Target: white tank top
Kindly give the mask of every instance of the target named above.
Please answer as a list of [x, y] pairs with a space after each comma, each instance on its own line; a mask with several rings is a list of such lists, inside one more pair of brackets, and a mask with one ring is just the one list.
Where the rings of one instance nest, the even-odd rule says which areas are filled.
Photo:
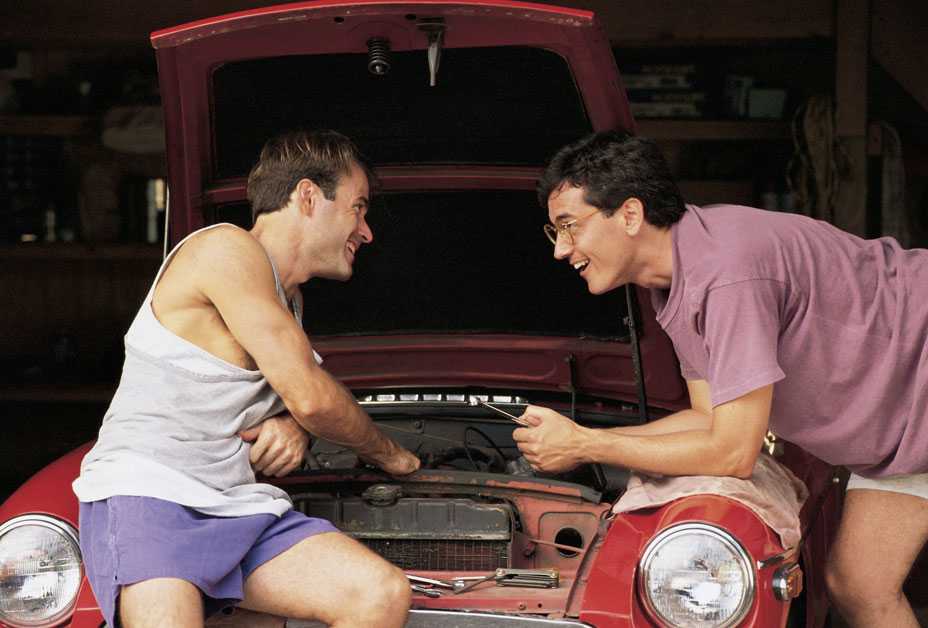
[[[237, 434], [287, 409], [259, 370], [248, 370], [223, 360], [169, 331], [156, 319], [151, 306], [154, 289], [169, 261], [193, 233], [189, 235], [167, 256], [125, 337], [125, 361], [119, 385], [103, 420], [97, 442], [83, 459], [80, 476], [72, 484], [79, 501], [91, 502], [117, 495], [147, 496], [171, 501], [213, 516], [239, 516], [266, 513], [280, 516], [292, 507], [288, 495], [280, 488], [257, 482], [249, 460], [250, 445]], [[280, 302], [288, 304], [274, 262], [270, 258]], [[298, 297], [291, 309], [298, 322], [302, 321], [302, 305]], [[314, 352], [317, 363], [322, 359]]]

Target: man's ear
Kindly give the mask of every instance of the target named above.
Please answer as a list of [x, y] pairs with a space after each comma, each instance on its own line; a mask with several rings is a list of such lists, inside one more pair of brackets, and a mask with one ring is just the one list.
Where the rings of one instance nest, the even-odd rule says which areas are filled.
[[302, 178], [297, 184], [293, 193], [299, 209], [301, 213], [308, 216], [312, 215], [315, 208], [316, 198], [321, 191], [310, 179]]
[[618, 212], [621, 216], [626, 233], [630, 236], [635, 236], [640, 230], [644, 221], [644, 208], [642, 203], [637, 197], [630, 197], [624, 201], [622, 205], [619, 207]]

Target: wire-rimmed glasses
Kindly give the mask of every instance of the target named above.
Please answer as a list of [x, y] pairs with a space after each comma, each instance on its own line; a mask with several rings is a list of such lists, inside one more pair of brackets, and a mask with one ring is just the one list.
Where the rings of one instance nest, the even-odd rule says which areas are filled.
[[588, 218], [600, 211], [599, 209], [595, 209], [590, 213], [585, 215], [571, 220], [554, 224], [548, 223], [543, 226], [544, 231], [547, 237], [552, 243], [556, 245], [558, 236], [563, 233], [569, 244], [574, 245], [574, 229], [579, 222]]

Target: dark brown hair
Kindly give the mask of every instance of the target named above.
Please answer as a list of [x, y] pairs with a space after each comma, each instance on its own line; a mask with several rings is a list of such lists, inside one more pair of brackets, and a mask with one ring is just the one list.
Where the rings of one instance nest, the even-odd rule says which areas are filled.
[[375, 179], [371, 168], [355, 144], [345, 136], [333, 130], [295, 130], [274, 137], [265, 144], [257, 162], [249, 174], [247, 184], [247, 197], [251, 205], [253, 220], [257, 220], [259, 215], [276, 211], [286, 206], [295, 187], [301, 179], [309, 179], [320, 188], [327, 199], [334, 200], [336, 188], [342, 175], [348, 174], [353, 163], [359, 164], [367, 176], [370, 187], [374, 187]]
[[665, 229], [679, 220], [687, 209], [662, 152], [654, 141], [630, 135], [622, 131], [605, 131], [590, 135], [564, 147], [551, 159], [537, 185], [538, 200], [545, 209], [551, 193], [565, 185], [584, 189], [584, 201], [602, 211], [610, 217], [627, 198], [636, 197], [643, 203], [646, 222]]

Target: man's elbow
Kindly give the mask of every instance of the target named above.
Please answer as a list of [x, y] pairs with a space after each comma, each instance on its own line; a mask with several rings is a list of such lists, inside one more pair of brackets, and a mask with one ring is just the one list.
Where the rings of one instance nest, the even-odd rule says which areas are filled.
[[335, 395], [316, 390], [309, 394], [305, 394], [291, 403], [287, 404], [296, 419], [304, 428], [308, 428], [331, 416], [336, 405]]
[[719, 459], [724, 461], [720, 475], [724, 475], [746, 480], [752, 477], [757, 456], [756, 452], [744, 452], [732, 451], [729, 455]]

